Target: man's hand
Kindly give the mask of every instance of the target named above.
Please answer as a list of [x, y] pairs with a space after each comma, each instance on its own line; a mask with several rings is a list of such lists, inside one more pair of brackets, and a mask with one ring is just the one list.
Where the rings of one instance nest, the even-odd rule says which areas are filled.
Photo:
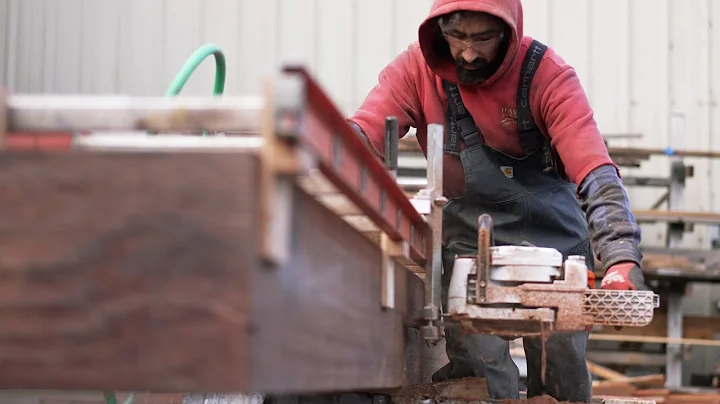
[[600, 289], [605, 290], [650, 290], [650, 288], [645, 285], [644, 278], [641, 268], [632, 262], [623, 262], [611, 266], [606, 272], [602, 280]]
[[[649, 290], [651, 289], [644, 284], [644, 277], [641, 268], [632, 262], [622, 262], [612, 266], [607, 270], [600, 287], [603, 290]], [[618, 332], [624, 328], [622, 327], [616, 327], [615, 328]]]

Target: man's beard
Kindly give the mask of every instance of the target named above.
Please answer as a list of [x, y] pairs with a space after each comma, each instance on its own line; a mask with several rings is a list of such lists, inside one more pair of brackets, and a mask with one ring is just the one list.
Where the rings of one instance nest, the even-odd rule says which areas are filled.
[[456, 72], [458, 80], [464, 84], [479, 84], [485, 81], [496, 71], [497, 67], [489, 64], [487, 59], [479, 57], [471, 63], [467, 63], [462, 56], [458, 56], [455, 60]]

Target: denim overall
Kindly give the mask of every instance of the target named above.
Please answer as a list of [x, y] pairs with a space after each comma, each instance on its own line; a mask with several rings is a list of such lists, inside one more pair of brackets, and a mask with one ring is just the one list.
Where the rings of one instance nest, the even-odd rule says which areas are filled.
[[[560, 251], [566, 259], [568, 255], [584, 255], [591, 270], [594, 262], [590, 247], [587, 223], [576, 194], [576, 186], [559, 175], [555, 158], [549, 143], [535, 124], [529, 105], [530, 84], [547, 47], [535, 40], [528, 50], [523, 63], [517, 97], [517, 127], [525, 152], [525, 157], [515, 158], [486, 146], [481, 132], [464, 106], [457, 86], [448, 82], [443, 83], [448, 97], [448, 130], [444, 152], [459, 156], [465, 171], [465, 195], [450, 200], [443, 211], [443, 303], [446, 301], [451, 268], [456, 255], [475, 255], [477, 251], [477, 218], [483, 213], [491, 214], [494, 225], [495, 245], [520, 245], [526, 242], [539, 247], [551, 247]], [[524, 338], [528, 377], [528, 397], [547, 394], [560, 401], [589, 402], [591, 398], [591, 381], [585, 358], [588, 332], [571, 334], [553, 334], [546, 343], [546, 375], [544, 385], [540, 376], [542, 344], [538, 338]], [[519, 398], [519, 370], [508, 353], [509, 342], [497, 336], [485, 335], [458, 335], [457, 331], [446, 329], [446, 349], [450, 363], [433, 376], [435, 381], [465, 377], [485, 377], [492, 399]], [[460, 152], [459, 138], [467, 147]]]

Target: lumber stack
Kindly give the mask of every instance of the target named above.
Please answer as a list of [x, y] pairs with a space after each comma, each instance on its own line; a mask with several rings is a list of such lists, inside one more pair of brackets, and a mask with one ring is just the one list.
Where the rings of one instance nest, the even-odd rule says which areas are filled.
[[615, 396], [630, 397], [652, 401], [658, 404], [720, 404], [720, 392], [710, 390], [680, 391], [675, 391], [665, 388], [665, 379], [663, 374], [655, 374], [630, 377], [588, 361], [588, 367], [593, 375], [601, 379], [593, 381], [593, 395], [598, 396]]

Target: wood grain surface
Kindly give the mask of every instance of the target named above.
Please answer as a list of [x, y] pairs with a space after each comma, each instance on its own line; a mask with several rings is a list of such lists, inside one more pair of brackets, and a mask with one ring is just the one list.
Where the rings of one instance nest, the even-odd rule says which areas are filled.
[[[254, 387], [259, 391], [294, 392], [392, 388], [405, 383], [406, 332], [403, 320], [411, 310], [421, 310], [424, 293], [423, 281], [404, 268], [396, 266], [396, 309], [385, 311], [381, 309], [381, 255], [378, 246], [309, 196], [298, 190], [294, 204], [292, 262], [283, 268], [259, 270], [253, 280], [253, 343], [251, 351]], [[417, 346], [425, 343], [418, 338], [410, 339], [408, 334], [408, 350], [417, 350]], [[408, 371], [417, 373], [420, 365], [411, 354]]]
[[381, 281], [380, 248], [298, 188], [294, 201], [292, 259], [281, 268], [266, 267], [259, 258], [258, 157], [248, 154], [84, 154], [6, 155], [0, 161], [0, 353], [0, 389], [119, 390], [161, 392], [309, 392], [396, 388], [407, 382], [417, 383], [428, 372], [423, 361], [425, 344], [416, 330], [404, 326], [407, 317], [415, 317], [423, 305], [424, 285], [420, 279], [403, 268], [396, 268], [396, 310], [385, 311], [380, 307]]
[[255, 193], [255, 164], [252, 156], [235, 154], [115, 155], [85, 154], [25, 155], [8, 154], [0, 160], [0, 334], [0, 388], [91, 389], [178, 391], [239, 389], [247, 387], [248, 273], [254, 261]]

